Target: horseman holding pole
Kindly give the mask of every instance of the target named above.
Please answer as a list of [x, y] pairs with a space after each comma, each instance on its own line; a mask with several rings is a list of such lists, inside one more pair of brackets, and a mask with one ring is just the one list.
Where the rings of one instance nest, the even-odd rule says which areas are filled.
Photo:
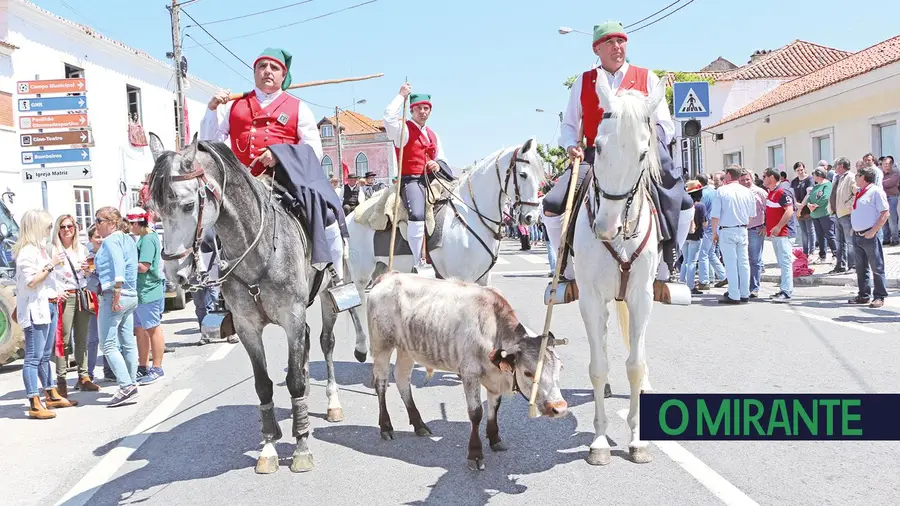
[[[200, 128], [199, 139], [225, 142], [230, 137], [231, 148], [236, 156], [257, 177], [276, 167], [282, 167], [284, 172], [274, 174], [276, 180], [284, 186], [310, 186], [321, 173], [313, 174], [309, 167], [301, 164], [303, 174], [285, 166], [285, 160], [279, 160], [269, 147], [280, 144], [308, 145], [314, 153], [308, 153], [305, 165], [320, 163], [323, 153], [322, 143], [313, 113], [305, 103], [285, 91], [291, 86], [291, 54], [284, 49], [266, 48], [253, 63], [255, 89], [236, 98], [227, 91], [221, 91], [211, 98]], [[343, 277], [343, 235], [346, 235], [340, 201], [330, 187], [326, 193], [314, 187], [325, 199], [337, 203], [334, 210], [329, 208], [325, 222], [325, 238], [338, 284]], [[295, 195], [283, 197], [296, 199], [288, 205], [297, 214], [300, 204]]]
[[[562, 124], [559, 145], [567, 150], [570, 160], [580, 158], [590, 167], [594, 166], [596, 136], [601, 122], [615, 119], [605, 117], [598, 98], [597, 83], [599, 79], [605, 79], [614, 93], [630, 90], [638, 91], [646, 96], [659, 82], [660, 78], [650, 70], [632, 65], [625, 61], [628, 37], [620, 22], [608, 21], [594, 27], [593, 50], [600, 60], [601, 66], [578, 75], [572, 87], [570, 98]], [[685, 191], [681, 173], [674, 166], [668, 148], [675, 135], [675, 128], [667, 103], [663, 100], [651, 115], [657, 134], [662, 179], [653, 185], [651, 193], [658, 210], [663, 250], [657, 280], [673, 281], [674, 266], [678, 256], [677, 251], [686, 238], [693, 215], [692, 201]], [[572, 168], [571, 164], [543, 200], [544, 220], [552, 248], [557, 251], [563, 239], [561, 235], [561, 224]], [[560, 285], [571, 283], [574, 273], [570, 264], [559, 281]], [[579, 187], [587, 171], [585, 166], [578, 174]], [[567, 293], [564, 287], [557, 293]], [[564, 256], [557, 261], [566, 262]]]
[[[426, 94], [412, 94], [410, 83], [405, 83], [400, 89], [398, 94], [386, 108], [383, 119], [386, 133], [395, 145], [395, 153], [400, 171], [400, 196], [409, 216], [407, 232], [415, 268], [423, 265], [423, 252], [426, 228], [426, 198], [430, 179], [434, 174], [447, 180], [452, 180], [453, 176], [445, 157], [440, 141], [436, 133], [426, 125], [432, 109], [431, 96]], [[406, 97], [410, 97], [410, 111], [413, 117], [407, 120], [405, 126], [400, 124]]]

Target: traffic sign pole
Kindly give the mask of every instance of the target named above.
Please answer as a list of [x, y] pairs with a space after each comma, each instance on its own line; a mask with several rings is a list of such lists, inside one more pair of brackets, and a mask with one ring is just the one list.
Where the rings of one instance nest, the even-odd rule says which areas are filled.
[[[42, 199], [43, 209], [49, 213], [49, 207], [48, 188], [47, 181], [42, 179], [41, 184]], [[39, 81], [40, 77], [37, 73], [35, 76], [35, 81]]]

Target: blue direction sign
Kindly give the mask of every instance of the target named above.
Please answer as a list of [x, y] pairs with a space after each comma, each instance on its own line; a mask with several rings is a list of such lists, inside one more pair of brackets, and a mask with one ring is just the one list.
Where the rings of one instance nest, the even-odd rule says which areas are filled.
[[72, 96], [70, 97], [27, 98], [17, 100], [18, 104], [18, 110], [21, 112], [62, 111], [87, 110], [87, 97], [83, 96]]
[[705, 81], [698, 82], [675, 82], [673, 92], [674, 119], [686, 119], [710, 116], [709, 87], [709, 83]]
[[90, 161], [90, 150], [86, 148], [82, 149], [69, 149], [51, 150], [22, 152], [21, 157], [22, 163], [26, 165], [37, 164], [65, 163]]

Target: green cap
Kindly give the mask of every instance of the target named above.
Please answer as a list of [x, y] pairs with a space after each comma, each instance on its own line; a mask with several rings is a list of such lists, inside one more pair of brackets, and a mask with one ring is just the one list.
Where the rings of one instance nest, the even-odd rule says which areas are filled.
[[429, 94], [416, 93], [410, 95], [410, 108], [416, 105], [421, 104], [426, 104], [430, 106], [428, 107], [433, 107], [431, 101], [431, 95]]
[[621, 22], [615, 21], [607, 21], [607, 22], [600, 24], [594, 26], [593, 37], [593, 46], [603, 42], [608, 39], [614, 37], [621, 37], [627, 41], [628, 39], [627, 35]]
[[290, 86], [292, 81], [290, 71], [292, 56], [290, 53], [285, 50], [277, 48], [266, 48], [254, 62], [254, 69], [259, 61], [263, 59], [267, 59], [275, 61], [281, 65], [285, 71], [285, 78], [280, 89], [285, 90]]

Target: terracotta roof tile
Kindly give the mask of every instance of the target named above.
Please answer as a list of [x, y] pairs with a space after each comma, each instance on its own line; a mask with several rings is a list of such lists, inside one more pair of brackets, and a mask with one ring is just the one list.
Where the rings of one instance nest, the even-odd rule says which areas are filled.
[[887, 40], [853, 54], [828, 66], [819, 69], [807, 75], [782, 84], [768, 93], [728, 116], [721, 121], [704, 130], [707, 130], [802, 96], [893, 63], [900, 61], [900, 35]]
[[20, 48], [8, 42], [0, 40], [0, 46], [13, 50], [18, 49]]
[[754, 63], [748, 64], [722, 76], [720, 80], [725, 81], [758, 79], [775, 79], [794, 78], [806, 75], [846, 57], [853, 53], [800, 40], [796, 40], [791, 43], [779, 49], [772, 51]]
[[[379, 133], [384, 131], [383, 120], [374, 120], [362, 114], [352, 111], [342, 111], [339, 114], [339, 119], [344, 135], [353, 135]], [[335, 125], [335, 117], [331, 116], [322, 119], [318, 124], [318, 126], [326, 122]]]

